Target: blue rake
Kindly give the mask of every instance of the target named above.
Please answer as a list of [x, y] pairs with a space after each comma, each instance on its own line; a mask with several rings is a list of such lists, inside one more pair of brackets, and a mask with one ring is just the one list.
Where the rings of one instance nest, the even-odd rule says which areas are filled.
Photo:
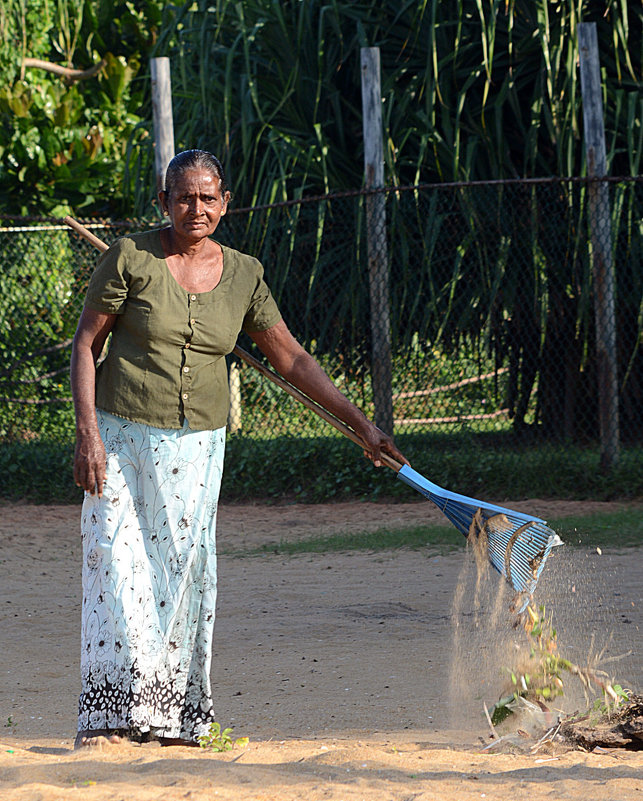
[[541, 519], [500, 506], [491, 504], [446, 490], [430, 481], [407, 465], [403, 465], [397, 473], [400, 480], [412, 487], [437, 506], [458, 530], [468, 538], [472, 536], [484, 537], [487, 541], [488, 558], [492, 566], [507, 579], [518, 594], [512, 603], [512, 610], [520, 614], [528, 605], [552, 548], [562, 544], [560, 537]]
[[[436, 505], [465, 537], [477, 536], [487, 539], [488, 557], [493, 567], [509, 581], [518, 594], [512, 603], [513, 609], [519, 613], [527, 607], [551, 549], [562, 542], [543, 520], [448, 491], [429, 481], [407, 465], [402, 465], [382, 452], [381, 461], [397, 472], [398, 477]], [[324, 408], [308, 397], [277, 373], [268, 368], [237, 345], [232, 352], [363, 448], [364, 444], [356, 433]], [[103, 252], [109, 246], [72, 218], [66, 216], [64, 222]]]

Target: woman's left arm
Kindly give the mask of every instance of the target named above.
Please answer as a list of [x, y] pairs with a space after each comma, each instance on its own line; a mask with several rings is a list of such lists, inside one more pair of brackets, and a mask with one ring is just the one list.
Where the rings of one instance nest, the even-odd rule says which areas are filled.
[[298, 343], [283, 321], [263, 331], [250, 333], [252, 339], [266, 356], [273, 367], [289, 382], [352, 428], [365, 443], [365, 455], [373, 461], [376, 466], [381, 466], [380, 452], [383, 451], [404, 464], [408, 462], [389, 436], [379, 429], [344, 395], [335, 386], [314, 358]]

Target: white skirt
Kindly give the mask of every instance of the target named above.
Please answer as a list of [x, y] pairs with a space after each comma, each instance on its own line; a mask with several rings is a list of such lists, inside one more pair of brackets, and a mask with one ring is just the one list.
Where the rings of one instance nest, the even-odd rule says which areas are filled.
[[209, 678], [216, 599], [216, 516], [225, 447], [225, 429], [205, 431], [162, 429], [134, 422], [98, 410], [99, 429], [107, 451], [107, 477], [102, 498], [86, 493], [82, 511], [83, 568], [82, 642], [81, 665], [82, 689], [79, 704], [78, 730], [121, 729], [164, 737], [197, 740], [215, 719]]

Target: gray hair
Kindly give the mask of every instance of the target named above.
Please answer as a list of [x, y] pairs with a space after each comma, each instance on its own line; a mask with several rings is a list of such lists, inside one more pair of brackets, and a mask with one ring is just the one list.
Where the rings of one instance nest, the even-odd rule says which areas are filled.
[[196, 149], [190, 149], [179, 153], [174, 156], [167, 167], [165, 178], [165, 193], [169, 198], [172, 189], [178, 178], [190, 170], [199, 169], [204, 169], [219, 178], [220, 182], [220, 189], [223, 196], [228, 191], [223, 168], [220, 162], [214, 155], [207, 151]]

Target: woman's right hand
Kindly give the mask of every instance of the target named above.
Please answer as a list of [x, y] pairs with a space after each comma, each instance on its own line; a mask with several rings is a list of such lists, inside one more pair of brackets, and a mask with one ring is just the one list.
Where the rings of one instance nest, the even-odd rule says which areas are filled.
[[99, 498], [102, 497], [106, 473], [106, 451], [98, 430], [90, 433], [77, 434], [74, 461], [74, 479], [77, 485], [92, 495], [97, 494]]
[[71, 367], [71, 384], [76, 416], [76, 444], [73, 473], [76, 484], [92, 495], [96, 493], [101, 497], [106, 473], [106, 452], [99, 432], [96, 418], [95, 393], [96, 364], [107, 337], [113, 326], [117, 315], [97, 312], [85, 307], [82, 312], [72, 346]]

